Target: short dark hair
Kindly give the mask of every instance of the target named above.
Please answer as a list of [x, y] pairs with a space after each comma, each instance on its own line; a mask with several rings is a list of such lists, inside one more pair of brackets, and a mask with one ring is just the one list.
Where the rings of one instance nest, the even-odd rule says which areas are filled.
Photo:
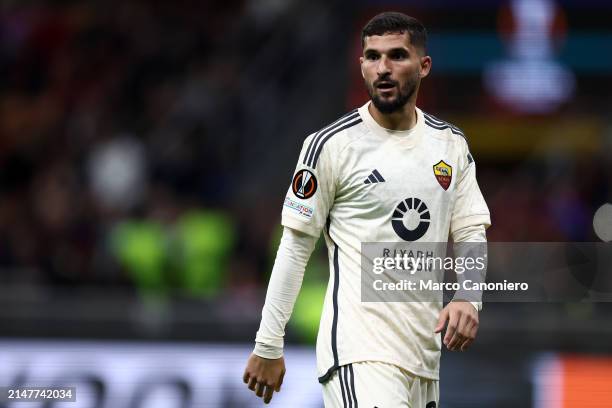
[[383, 12], [372, 18], [362, 29], [361, 37], [362, 49], [365, 45], [365, 37], [376, 35], [383, 35], [389, 33], [401, 33], [408, 32], [410, 43], [414, 46], [422, 49], [425, 53], [427, 40], [427, 32], [423, 24], [417, 19], [399, 12]]

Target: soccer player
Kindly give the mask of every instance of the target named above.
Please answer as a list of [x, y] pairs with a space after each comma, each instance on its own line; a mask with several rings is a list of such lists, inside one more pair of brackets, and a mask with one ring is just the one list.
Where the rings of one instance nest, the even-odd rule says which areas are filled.
[[432, 61], [426, 53], [426, 30], [418, 20], [400, 13], [388, 12], [375, 16], [362, 30], [361, 71], [371, 100], [306, 138], [282, 211], [283, 234], [271, 276], [254, 350], [248, 360], [243, 379], [253, 391], [267, 403], [281, 386], [285, 372], [283, 353], [284, 330], [300, 288], [305, 266], [322, 231], [328, 247], [330, 274], [316, 346], [318, 371], [326, 407], [436, 407], [439, 402], [438, 376], [442, 329], [447, 325], [443, 342], [449, 350], [466, 350], [474, 340], [478, 327], [479, 303], [455, 299], [442, 308], [442, 302], [362, 302], [360, 298], [361, 242], [448, 242], [486, 242], [485, 230], [490, 224], [489, 211], [476, 182], [475, 165], [463, 133], [456, 127], [416, 108], [416, 99], [421, 80], [429, 74]]

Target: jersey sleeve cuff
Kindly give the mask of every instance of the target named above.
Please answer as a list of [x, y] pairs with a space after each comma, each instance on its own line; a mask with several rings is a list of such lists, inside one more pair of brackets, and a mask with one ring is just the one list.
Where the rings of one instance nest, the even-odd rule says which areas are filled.
[[469, 216], [460, 218], [452, 221], [451, 231], [455, 231], [469, 226], [480, 225], [484, 225], [486, 229], [491, 225], [490, 214], [477, 214]]
[[277, 347], [265, 344], [260, 342], [256, 342], [253, 352], [256, 355], [262, 358], [269, 359], [280, 359], [283, 355], [283, 347]]
[[283, 215], [281, 223], [282, 225], [304, 233], [312, 236], [318, 238], [320, 234], [320, 229], [313, 225], [305, 223], [299, 220], [287, 215]]
[[[479, 313], [482, 309], [482, 302], [480, 301], [469, 301], [469, 302]], [[463, 301], [465, 300], [459, 299], [454, 299], [451, 301]]]

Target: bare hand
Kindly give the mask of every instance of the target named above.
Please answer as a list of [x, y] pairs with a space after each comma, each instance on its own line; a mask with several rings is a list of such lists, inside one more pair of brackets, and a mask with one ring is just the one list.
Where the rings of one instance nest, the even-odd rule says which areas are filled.
[[243, 380], [250, 390], [254, 391], [257, 396], [263, 398], [264, 403], [268, 404], [271, 401], [274, 391], [279, 392], [286, 371], [283, 357], [276, 359], [266, 359], [251, 353], [243, 376]]
[[440, 313], [438, 322], [434, 330], [436, 333], [440, 333], [448, 320], [448, 326], [443, 341], [449, 351], [454, 351], [459, 350], [464, 351], [468, 349], [475, 339], [478, 330], [479, 322], [478, 313], [474, 306], [468, 302], [464, 301], [451, 301]]

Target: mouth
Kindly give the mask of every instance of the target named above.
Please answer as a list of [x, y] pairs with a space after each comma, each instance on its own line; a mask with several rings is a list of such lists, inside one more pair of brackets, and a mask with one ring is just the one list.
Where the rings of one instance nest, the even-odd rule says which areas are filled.
[[396, 86], [394, 82], [386, 81], [380, 81], [375, 84], [376, 89], [383, 91], [387, 91], [392, 89]]

